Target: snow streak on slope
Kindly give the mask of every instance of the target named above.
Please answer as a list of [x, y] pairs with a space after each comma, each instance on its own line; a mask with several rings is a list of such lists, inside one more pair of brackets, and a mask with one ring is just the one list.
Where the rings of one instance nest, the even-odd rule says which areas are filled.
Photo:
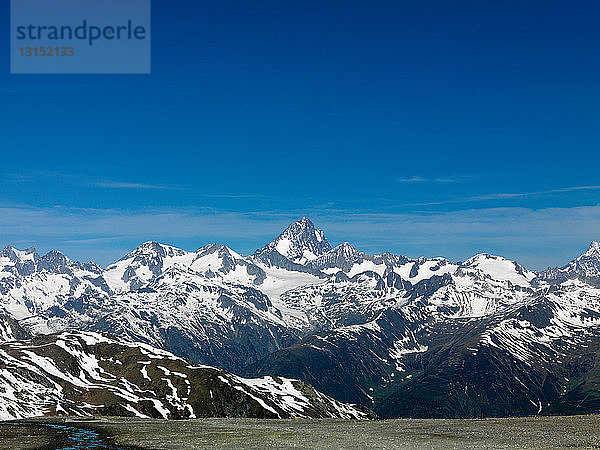
[[54, 414], [72, 414], [76, 415], [105, 414], [171, 419], [209, 416], [289, 418], [293, 417], [362, 419], [374, 417], [369, 411], [338, 402], [316, 391], [312, 387], [296, 380], [274, 377], [258, 379], [245, 379], [208, 366], [194, 366], [170, 353], [141, 344], [126, 343], [95, 333], [68, 332], [31, 341], [15, 342], [0, 345], [0, 356], [3, 362], [0, 373], [3, 389], [0, 393], [0, 419], [4, 420]]

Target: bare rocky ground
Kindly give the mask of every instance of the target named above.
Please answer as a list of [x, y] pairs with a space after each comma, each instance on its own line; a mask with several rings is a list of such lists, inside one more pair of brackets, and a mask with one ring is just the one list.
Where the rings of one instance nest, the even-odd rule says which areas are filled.
[[[410, 419], [371, 421], [320, 420], [203, 419], [176, 421], [118, 418], [98, 418], [90, 420], [55, 418], [45, 418], [23, 421], [33, 425], [0, 424], [0, 448], [55, 448], [64, 445], [73, 430], [83, 430], [78, 439], [93, 439], [97, 448], [144, 448], [148, 449], [233, 448], [295, 448], [318, 449], [335, 448], [378, 449], [403, 447], [412, 448], [600, 448], [600, 414], [585, 416], [508, 418], [463, 420], [445, 419], [420, 420]], [[89, 443], [71, 440], [69, 448], [87, 448]], [[98, 436], [102, 437], [103, 444], [99, 444]], [[47, 426], [60, 426], [66, 428], [51, 428]]]
[[7, 449], [50, 449], [65, 446], [67, 441], [66, 433], [43, 426], [20, 426], [0, 424], [0, 448]]

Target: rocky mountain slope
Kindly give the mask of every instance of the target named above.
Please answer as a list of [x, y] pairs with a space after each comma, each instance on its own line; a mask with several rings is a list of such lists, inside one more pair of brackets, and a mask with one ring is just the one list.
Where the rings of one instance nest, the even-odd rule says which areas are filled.
[[355, 419], [374, 418], [373, 414], [365, 408], [344, 404], [322, 394], [307, 384], [300, 381], [277, 377], [246, 379], [209, 366], [196, 366], [185, 360], [170, 353], [144, 344], [124, 342], [108, 336], [87, 332], [65, 332], [27, 340], [13, 341], [0, 344], [0, 420], [58, 414], [81, 415], [97, 414], [116, 416], [130, 416], [175, 419], [202, 417], [315, 418], [348, 418]]
[[564, 267], [537, 273], [501, 257], [481, 253], [460, 263], [441, 258], [410, 258], [387, 253], [369, 255], [344, 242], [333, 249], [322, 232], [305, 217], [292, 225], [262, 249], [245, 258], [223, 245], [211, 244], [190, 252], [149, 241], [107, 268], [73, 262], [57, 251], [40, 257], [33, 249], [19, 251], [9, 247], [0, 253], [0, 311], [10, 315], [34, 335], [73, 330], [110, 333], [128, 342], [143, 342], [202, 364], [208, 364], [248, 376], [282, 376], [301, 379], [341, 401], [360, 403], [386, 416], [465, 417], [521, 414], [587, 412], [598, 408], [598, 372], [600, 245], [594, 241], [587, 252]]
[[453, 273], [426, 279], [395, 295], [404, 299], [381, 309], [370, 321], [338, 327], [307, 336], [291, 347], [275, 352], [246, 370], [253, 375], [268, 373], [297, 377], [306, 380], [339, 399], [369, 405], [383, 417], [465, 417], [596, 412], [600, 410], [598, 367], [600, 360], [600, 291], [573, 273], [568, 280], [558, 284], [550, 284], [513, 262], [483, 254], [472, 258], [459, 265]]

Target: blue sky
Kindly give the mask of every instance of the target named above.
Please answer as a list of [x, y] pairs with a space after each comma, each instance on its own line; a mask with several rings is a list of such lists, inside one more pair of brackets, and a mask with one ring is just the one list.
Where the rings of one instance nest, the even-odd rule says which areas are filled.
[[[600, 5], [596, 2], [489, 2], [462, 1], [298, 2], [201, 2], [153, 1], [152, 75], [9, 75], [8, 45], [1, 46], [0, 95], [0, 245], [35, 246], [41, 251], [59, 248], [72, 258], [108, 264], [145, 240], [154, 239], [191, 250], [211, 241], [223, 242], [245, 254], [263, 245], [291, 221], [307, 214], [334, 244], [347, 240], [367, 252], [391, 251], [412, 256], [445, 256], [458, 261], [480, 251], [501, 254], [536, 269], [561, 264], [585, 250], [591, 239], [600, 239], [600, 107]], [[8, 30], [8, 1], [2, 0], [1, 26]]]

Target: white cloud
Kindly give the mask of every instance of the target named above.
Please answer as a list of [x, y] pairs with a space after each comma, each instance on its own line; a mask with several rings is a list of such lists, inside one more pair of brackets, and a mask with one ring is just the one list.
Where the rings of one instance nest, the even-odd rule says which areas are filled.
[[23, 247], [34, 245], [48, 250], [54, 248], [64, 251], [76, 259], [97, 259], [104, 264], [115, 260], [140, 243], [151, 239], [182, 246], [190, 251], [214, 240], [231, 245], [236, 250], [248, 252], [263, 245], [278, 234], [292, 221], [304, 215], [311, 217], [317, 226], [323, 228], [333, 245], [348, 240], [360, 249], [374, 253], [386, 251], [414, 256], [445, 256], [454, 260], [464, 259], [475, 253], [486, 251], [515, 259], [533, 269], [563, 264], [584, 250], [591, 240], [600, 239], [600, 205], [568, 208], [550, 208], [535, 210], [524, 208], [503, 208], [471, 209], [452, 212], [385, 214], [320, 211], [257, 212], [245, 213], [194, 208], [188, 209], [116, 210], [112, 209], [38, 208], [12, 205], [0, 207], [0, 239], [4, 245], [12, 244]]
[[170, 186], [161, 185], [138, 183], [129, 182], [111, 181], [105, 181], [103, 182], [98, 182], [89, 184], [94, 187], [108, 188], [113, 189], [138, 189], [161, 190], [167, 190], [178, 189]]
[[409, 204], [404, 206], [428, 206], [448, 204], [468, 203], [484, 201], [498, 200], [502, 200], [520, 198], [520, 199], [540, 196], [552, 194], [557, 194], [584, 191], [591, 191], [600, 190], [600, 186], [592, 185], [587, 185], [585, 186], [574, 186], [547, 190], [510, 193], [494, 193], [468, 197], [462, 197], [434, 202], [418, 203]]
[[409, 177], [400, 177], [396, 178], [396, 182], [403, 183], [454, 183], [462, 181], [466, 178], [462, 177], [444, 177], [430, 178], [426, 178], [419, 176], [411, 176]]
[[6, 175], [9, 181], [21, 183], [39, 181], [40, 178], [51, 179], [63, 183], [86, 187], [104, 188], [113, 189], [129, 189], [152, 190], [170, 190], [181, 189], [180, 187], [161, 184], [155, 184], [118, 180], [102, 179], [90, 180], [89, 176], [66, 174], [58, 172], [46, 171], [40, 171], [38, 172], [30, 172], [26, 174], [20, 173], [10, 173]]

